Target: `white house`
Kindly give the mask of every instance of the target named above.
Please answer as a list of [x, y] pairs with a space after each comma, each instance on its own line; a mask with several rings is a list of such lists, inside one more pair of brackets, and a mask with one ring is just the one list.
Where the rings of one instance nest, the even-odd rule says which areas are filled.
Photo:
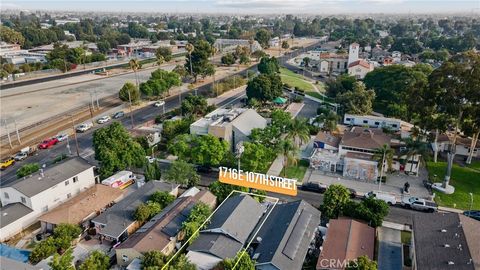
[[349, 65], [354, 62], [358, 60], [359, 60], [359, 53], [360, 47], [358, 43], [351, 43], [349, 47], [348, 61], [348, 65]]
[[[472, 143], [472, 138], [468, 137], [462, 137], [458, 136], [456, 141], [455, 154], [466, 157], [470, 155]], [[438, 152], [448, 152], [453, 140], [453, 134], [441, 134], [438, 137], [437, 144], [434, 142], [431, 144], [434, 151], [438, 146]], [[476, 144], [473, 149], [473, 157], [480, 158], [480, 140], [477, 140]]]
[[[94, 166], [90, 164], [85, 160], [79, 157], [75, 157], [53, 165], [29, 176], [17, 180], [0, 188], [0, 200], [3, 207], [1, 208], [2, 216], [0, 241], [4, 241], [18, 233], [35, 222], [39, 216], [54, 208], [85, 190], [91, 187], [95, 184], [95, 178], [93, 170]], [[17, 215], [15, 219], [3, 219], [5, 213], [9, 214], [14, 213]], [[18, 215], [18, 210], [22, 213]]]
[[361, 59], [353, 62], [348, 65], [348, 74], [355, 77], [357, 79], [363, 79], [366, 75], [366, 74], [374, 70], [374, 64], [365, 60]]

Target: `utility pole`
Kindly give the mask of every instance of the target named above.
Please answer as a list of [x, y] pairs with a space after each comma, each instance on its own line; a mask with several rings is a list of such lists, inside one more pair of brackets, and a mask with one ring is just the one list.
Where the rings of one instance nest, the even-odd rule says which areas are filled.
[[100, 109], [98, 95], [96, 90], [94, 90], [95, 97], [96, 99], [97, 109], [99, 110]]
[[384, 151], [383, 155], [381, 167], [380, 177], [378, 189], [380, 192], [381, 187], [381, 183], [383, 178], [383, 174], [385, 159], [385, 153]]
[[10, 147], [13, 149], [12, 143], [11, 140], [10, 134], [8, 130], [7, 122], [8, 121], [4, 120], [4, 125], [7, 135]]
[[130, 112], [131, 124], [133, 130], [134, 127], [134, 120], [132, 106], [131, 95], [130, 90], [127, 90], [129, 99], [129, 104]]
[[76, 148], [77, 156], [80, 156], [79, 151], [79, 147], [78, 140], [75, 128], [74, 122], [73, 115], [70, 115], [71, 119], [72, 127], [74, 133], [74, 137], [76, 145]]
[[17, 137], [17, 139], [20, 145], [21, 145], [21, 142], [19, 132], [17, 125], [16, 119], [14, 119], [14, 123]]
[[66, 147], [67, 149], [70, 156], [72, 154], [71, 151], [69, 139], [68, 133], [66, 137], [67, 141]]

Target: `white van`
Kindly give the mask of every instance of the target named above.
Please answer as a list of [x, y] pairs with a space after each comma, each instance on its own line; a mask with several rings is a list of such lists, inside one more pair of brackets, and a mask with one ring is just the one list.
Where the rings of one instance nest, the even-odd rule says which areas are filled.
[[365, 194], [365, 196], [366, 198], [373, 197], [373, 198], [381, 200], [385, 202], [389, 205], [394, 205], [397, 203], [395, 195], [393, 194], [388, 193], [379, 191], [371, 191]]

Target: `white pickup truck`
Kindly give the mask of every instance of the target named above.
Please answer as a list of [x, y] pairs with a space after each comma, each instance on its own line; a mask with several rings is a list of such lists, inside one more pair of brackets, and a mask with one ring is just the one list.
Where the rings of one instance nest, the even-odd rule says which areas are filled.
[[405, 197], [407, 198], [403, 198], [401, 203], [403, 207], [412, 209], [420, 211], [433, 212], [437, 211], [438, 207], [436, 203], [423, 199], [415, 197]]
[[79, 132], [85, 132], [94, 126], [93, 125], [91, 122], [86, 122], [88, 123], [84, 123], [76, 127], [76, 131]]

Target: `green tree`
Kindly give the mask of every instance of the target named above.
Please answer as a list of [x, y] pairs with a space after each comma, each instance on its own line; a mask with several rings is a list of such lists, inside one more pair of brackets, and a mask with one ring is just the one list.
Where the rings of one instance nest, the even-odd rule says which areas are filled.
[[334, 184], [335, 185], [330, 185], [324, 195], [323, 203], [320, 208], [322, 212], [322, 215], [330, 219], [336, 218], [340, 215], [347, 204], [350, 200], [350, 195], [348, 190], [342, 185]]
[[246, 55], [242, 54], [241, 56], [240, 54], [239, 63], [245, 65], [246, 65], [250, 63], [250, 58]]
[[339, 119], [339, 116], [334, 112], [328, 109], [327, 110], [318, 115], [315, 119], [315, 122], [322, 123], [323, 123], [322, 130], [331, 132], [336, 130]]
[[11, 43], [16, 44], [23, 45], [25, 41], [25, 39], [22, 34], [22, 33], [16, 31], [6, 26], [2, 25], [0, 28], [0, 40], [1, 40], [7, 43]]
[[55, 244], [55, 239], [52, 237], [48, 237], [48, 238], [40, 242], [36, 245], [32, 251], [29, 256], [29, 260], [32, 264], [36, 264], [42, 260], [54, 254], [57, 250], [57, 248]]
[[204, 224], [202, 228], [201, 226], [207, 219], [212, 213], [212, 209], [207, 205], [205, 203], [199, 202], [192, 208], [186, 221], [182, 225], [182, 230], [184, 233], [183, 239], [190, 239], [189, 243], [191, 244], [197, 237], [199, 233], [191, 239], [190, 238], [197, 230], [201, 230], [206, 227], [207, 224]]
[[93, 144], [95, 151], [95, 159], [99, 161], [100, 165], [100, 176], [104, 178], [108, 177], [118, 171], [133, 167], [140, 168], [144, 166], [146, 161], [145, 158], [146, 154], [142, 146], [131, 137], [123, 125], [117, 122], [114, 122], [106, 127], [96, 130], [93, 135]]
[[307, 119], [300, 119], [296, 118], [291, 121], [291, 122], [287, 128], [287, 138], [291, 139], [299, 146], [303, 143], [309, 142], [310, 138], [310, 133], [307, 121]]
[[171, 60], [172, 58], [172, 52], [170, 48], [162, 46], [158, 48], [157, 49], [155, 53], [157, 59], [161, 57], [165, 61], [167, 62]]
[[145, 269], [149, 268], [152, 269], [160, 269], [164, 266], [168, 259], [168, 257], [159, 251], [155, 250], [151, 250], [144, 253], [142, 258], [141, 260], [141, 264], [144, 270]]
[[215, 269], [222, 270], [231, 270], [235, 269], [248, 270], [254, 270], [255, 268], [255, 261], [252, 260], [249, 255], [245, 250], [240, 250], [237, 254], [235, 258], [227, 258], [220, 262], [215, 268]]
[[352, 76], [345, 74], [343, 74], [339, 76], [334, 80], [328, 80], [326, 84], [326, 93], [329, 97], [336, 98], [338, 94], [342, 94], [349, 91], [352, 91], [355, 83], [356, 83], [356, 78]]
[[306, 69], [307, 68], [308, 70], [309, 66], [311, 59], [308, 57], [304, 57], [303, 59], [303, 63]]
[[52, 260], [48, 264], [51, 270], [75, 270], [75, 268], [72, 262], [74, 258], [72, 249], [68, 249], [63, 255], [59, 255], [58, 253], [55, 253]]
[[381, 147], [375, 149], [375, 153], [374, 154], [373, 159], [378, 162], [378, 167], [379, 171], [384, 170], [386, 169], [381, 165], [385, 162], [387, 166], [387, 171], [390, 172], [394, 169], [392, 167], [393, 163], [393, 159], [394, 151], [389, 145], [385, 144]]
[[241, 166], [243, 170], [257, 172], [266, 172], [268, 169], [275, 155], [274, 151], [261, 144], [248, 142], [243, 142], [244, 150], [241, 156]]
[[101, 40], [96, 43], [96, 44], [99, 51], [100, 52], [104, 54], [108, 53], [110, 51], [111, 47], [109, 42], [105, 40]]
[[198, 40], [194, 45], [194, 50], [190, 53], [186, 60], [185, 66], [186, 70], [191, 68], [192, 75], [196, 80], [199, 75], [204, 77], [210, 74], [215, 71], [213, 64], [211, 64], [209, 59], [213, 52], [212, 46], [208, 42], [204, 40]]
[[78, 225], [70, 224], [59, 224], [59, 225], [55, 227], [53, 235], [55, 242], [56, 247], [61, 250], [66, 250], [71, 247], [71, 246], [73, 239], [78, 238], [82, 231], [82, 230]]
[[286, 171], [287, 167], [293, 165], [291, 164], [296, 165], [296, 164], [298, 160], [298, 147], [290, 140], [281, 140], [278, 146], [278, 151], [282, 156], [283, 154], [283, 176], [286, 177]]
[[177, 65], [173, 70], [173, 72], [177, 73], [181, 78], [185, 78], [187, 75], [188, 74], [184, 66], [180, 65]]
[[140, 93], [138, 89], [134, 84], [130, 82], [126, 82], [120, 90], [119, 93], [119, 97], [122, 101], [129, 102], [131, 101], [133, 104], [137, 103], [140, 99]]
[[292, 121], [292, 117], [290, 113], [280, 109], [274, 109], [271, 113], [271, 125], [274, 126], [278, 127], [282, 132], [286, 132], [287, 129], [290, 125]]
[[149, 200], [153, 202], [158, 203], [162, 209], [169, 205], [171, 203], [175, 200], [175, 196], [169, 193], [170, 192], [160, 191], [156, 191], [150, 196]]
[[265, 57], [266, 55], [266, 53], [265, 52], [261, 50], [256, 50], [258, 51], [254, 51], [251, 55], [252, 57], [256, 58], [257, 63], [260, 59], [261, 58]]
[[169, 169], [167, 171], [165, 175], [165, 180], [173, 184], [174, 183], [179, 184], [183, 186], [192, 187], [199, 183], [200, 178], [195, 169], [193, 165], [186, 162], [182, 160], [178, 160], [173, 162]]
[[352, 218], [366, 221], [370, 226], [375, 227], [381, 226], [384, 218], [388, 214], [389, 210], [388, 204], [381, 200], [376, 199], [372, 197], [370, 197], [363, 200], [359, 203], [349, 200], [342, 210], [343, 214]]
[[226, 53], [225, 55], [221, 57], [221, 63], [227, 66], [233, 65], [235, 62], [235, 58], [233, 54], [231, 53]]
[[257, 128], [252, 129], [250, 137], [252, 143], [253, 142], [259, 144], [264, 145], [268, 148], [273, 149], [276, 147], [281, 139], [282, 132], [279, 127], [278, 127], [274, 125], [270, 125], [263, 129]]
[[91, 252], [84, 262], [80, 265], [79, 270], [94, 270], [92, 269], [99, 270], [108, 270], [110, 265], [110, 258], [105, 253], [101, 251], [96, 250], [92, 252]]
[[271, 35], [269, 31], [265, 29], [262, 28], [257, 31], [255, 35], [255, 40], [259, 42], [260, 45], [264, 48], [268, 48], [269, 46], [269, 40], [271, 39]]
[[248, 192], [248, 188], [222, 183], [218, 181], [216, 181], [209, 185], [209, 190], [216, 196], [217, 200], [217, 204], [219, 204], [224, 201], [233, 190], [236, 190], [244, 192]]
[[225, 160], [229, 152], [229, 147], [228, 143], [217, 138], [211, 135], [206, 135], [198, 137], [197, 144], [193, 148], [191, 155], [193, 163], [209, 166], [218, 166], [221, 162]]
[[346, 270], [377, 270], [377, 265], [376, 261], [372, 260], [371, 260], [366, 256], [361, 256], [357, 258], [355, 262], [351, 262], [346, 268]]
[[32, 174], [40, 170], [40, 165], [37, 163], [29, 163], [31, 164], [26, 164], [19, 168], [16, 173], [17, 178], [21, 178]]
[[372, 90], [366, 90], [365, 86], [362, 82], [357, 82], [354, 86], [352, 91], [348, 91], [342, 94], [338, 95], [336, 99], [338, 103], [339, 103], [343, 106], [346, 113], [365, 115], [366, 114], [370, 114], [372, 111], [372, 106], [375, 99], [375, 92]]
[[290, 46], [287, 40], [283, 40], [285, 41], [282, 41], [281, 47], [284, 49], [288, 49]]
[[145, 175], [145, 179], [146, 181], [155, 180], [160, 180], [161, 176], [161, 171], [159, 166], [157, 162], [155, 162], [151, 164], [147, 164], [144, 175]]
[[156, 202], [150, 201], [145, 202], [147, 203], [143, 203], [139, 205], [135, 211], [134, 216], [135, 220], [139, 221], [140, 222], [144, 222], [150, 219], [157, 214], [161, 212], [162, 208], [160, 204]]
[[[406, 166], [405, 171], [409, 171], [412, 172], [417, 171], [418, 168], [421, 164], [422, 157], [427, 155], [429, 148], [427, 144], [419, 139], [418, 137], [414, 139], [410, 137], [405, 139], [405, 142], [406, 150], [402, 153], [406, 155], [406, 161], [410, 160], [410, 166]], [[414, 165], [415, 161], [419, 162], [415, 164]], [[418, 160], [416, 160], [416, 159], [418, 155]]]
[[272, 74], [279, 73], [280, 71], [280, 69], [278, 61], [275, 57], [272, 56], [272, 57], [265, 56], [261, 58], [260, 62], [257, 67], [259, 72], [262, 74]]
[[190, 131], [190, 126], [194, 121], [193, 117], [188, 117], [178, 120], [172, 120], [164, 121], [163, 123], [162, 138], [164, 138], [168, 142], [172, 140], [175, 137], [182, 134], [188, 134]]
[[256, 100], [266, 101], [270, 101], [282, 95], [282, 84], [280, 76], [276, 74], [271, 74], [267, 75], [265, 74], [261, 74], [248, 82], [246, 91], [248, 99], [256, 98]]
[[182, 114], [186, 115], [190, 114], [197, 115], [205, 115], [207, 111], [208, 105], [206, 98], [202, 96], [197, 96], [189, 94], [182, 102], [181, 107]]

